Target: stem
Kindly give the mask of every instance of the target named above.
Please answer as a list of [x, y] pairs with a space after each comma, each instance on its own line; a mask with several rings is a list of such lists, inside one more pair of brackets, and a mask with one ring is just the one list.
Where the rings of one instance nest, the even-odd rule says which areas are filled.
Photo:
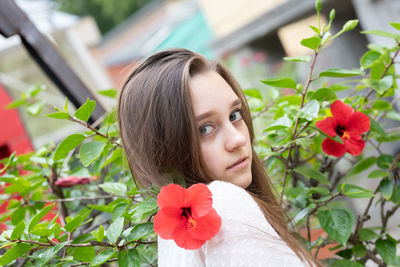
[[311, 242], [311, 238], [310, 223], [310, 219], [311, 215], [313, 215], [320, 207], [324, 206], [330, 202], [337, 197], [342, 195], [343, 194], [339, 192], [333, 195], [328, 199], [320, 203], [315, 207], [307, 214], [307, 218], [306, 222], [307, 226], [307, 237], [309, 242]]
[[47, 203], [58, 202], [68, 202], [84, 200], [94, 200], [99, 199], [118, 198], [130, 198], [130, 196], [121, 196], [107, 195], [105, 196], [95, 196], [91, 197], [87, 196], [71, 198], [58, 199], [54, 199], [38, 201], [37, 202]]
[[111, 143], [120, 147], [122, 147], [121, 144], [117, 143], [114, 139], [115, 138], [111, 138], [107, 135], [105, 135], [100, 132], [96, 129], [87, 123], [72, 117], [71, 115], [69, 119], [69, 120], [80, 124], [89, 129], [98, 135], [103, 137], [109, 140], [110, 140]]
[[[312, 80], [312, 75], [318, 53], [315, 49], [313, 59], [311, 63], [307, 81], [303, 92], [302, 93], [302, 97], [301, 101], [300, 110], [304, 105], [305, 97], [308, 90], [311, 82]], [[287, 175], [288, 175], [289, 163], [291, 159], [291, 154], [293, 146], [292, 143], [289, 147], [289, 149], [288, 156], [285, 163], [285, 169], [282, 187], [282, 191], [280, 197], [280, 204], [282, 205], [283, 201], [283, 197], [286, 185]], [[294, 129], [292, 133], [292, 140], [290, 141], [294, 141], [296, 138], [296, 133], [300, 118], [298, 117], [297, 116]]]

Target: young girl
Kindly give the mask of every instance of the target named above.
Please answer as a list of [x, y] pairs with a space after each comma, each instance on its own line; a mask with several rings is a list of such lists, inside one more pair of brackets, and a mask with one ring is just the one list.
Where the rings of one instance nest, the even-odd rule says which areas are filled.
[[206, 59], [197, 53], [184, 49], [171, 49], [156, 53], [146, 60], [130, 74], [120, 93], [118, 109], [120, 132], [127, 159], [134, 178], [143, 187], [151, 184], [164, 185], [171, 183], [171, 179], [178, 174], [184, 177], [187, 187], [197, 183], [207, 184], [212, 194], [213, 206], [221, 218], [222, 224], [218, 233], [197, 250], [186, 250], [177, 246], [173, 240], [158, 239], [158, 261], [160, 267], [167, 266], [312, 266], [320, 265], [300, 245], [289, 231], [284, 220], [284, 213], [274, 196], [271, 183], [253, 147], [254, 135], [250, 112], [244, 95], [239, 85], [226, 68], [218, 63]]

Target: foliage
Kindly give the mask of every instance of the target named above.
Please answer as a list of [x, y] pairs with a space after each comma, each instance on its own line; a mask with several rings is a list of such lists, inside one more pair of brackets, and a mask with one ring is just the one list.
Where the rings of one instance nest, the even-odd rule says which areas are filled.
[[83, 1], [79, 0], [54, 0], [57, 4], [59, 10], [62, 11], [80, 16], [90, 16], [94, 18], [100, 30], [103, 34], [110, 30], [122, 22], [146, 4], [150, 2], [149, 0], [120, 0], [116, 1], [102, 0], [87, 0]]
[[[263, 82], [273, 94], [257, 89], [245, 90], [256, 127], [256, 149], [270, 177], [274, 180], [283, 206], [293, 217], [292, 223], [307, 230], [303, 243], [317, 256], [322, 247], [333, 244], [337, 257], [327, 260], [326, 264], [330, 266], [361, 266], [371, 261], [380, 266], [392, 265], [400, 266], [400, 258], [396, 252], [397, 241], [387, 231], [388, 222], [400, 206], [400, 155], [390, 155], [381, 150], [381, 144], [399, 142], [399, 128], [385, 129], [383, 119], [400, 121], [400, 114], [392, 108], [397, 99], [389, 100], [398, 89], [394, 62], [398, 57], [400, 46], [399, 23], [392, 23], [395, 33], [368, 30], [364, 34], [374, 34], [391, 38], [395, 43], [390, 47], [369, 44], [369, 49], [360, 60], [360, 68], [351, 70], [332, 68], [316, 74], [314, 68], [319, 54], [326, 44], [358, 25], [355, 19], [346, 23], [341, 31], [334, 34], [329, 32], [334, 15], [333, 11], [328, 25], [310, 26], [315, 32], [314, 36], [304, 39], [301, 43], [313, 52], [313, 57], [284, 58], [292, 64], [309, 64], [309, 73], [304, 85], [288, 77], [266, 78]], [[60, 119], [83, 125], [87, 131], [71, 134], [56, 146], [49, 144], [32, 153], [18, 156], [14, 154], [5, 160], [0, 181], [4, 189], [0, 203], [8, 203], [7, 209], [0, 219], [8, 228], [0, 235], [0, 246], [7, 249], [0, 258], [1, 266], [18, 262], [28, 265], [97, 266], [107, 262], [117, 261], [121, 266], [155, 266], [157, 256], [156, 241], [152, 221], [157, 208], [155, 197], [158, 193], [158, 188], [139, 189], [134, 183], [125, 159], [118, 134], [115, 111], [106, 116], [100, 127], [96, 128], [86, 123], [96, 103], [90, 99], [73, 114], [69, 112], [66, 105], [62, 108], [55, 107], [56, 113], [46, 115], [53, 119]], [[358, 157], [347, 153], [339, 157], [328, 156], [320, 147], [324, 139], [329, 138], [339, 143], [344, 142], [342, 136], [331, 137], [319, 130], [315, 123], [331, 115], [330, 105], [335, 101], [339, 90], [348, 90], [347, 96], [340, 99], [347, 105], [369, 117], [371, 125], [370, 130], [360, 136], [368, 145]], [[362, 213], [358, 214], [345, 207], [342, 202], [354, 198], [365, 198], [365, 204]], [[366, 228], [365, 224], [371, 217], [371, 208], [374, 204], [380, 207], [381, 224]], [[13, 102], [9, 107], [32, 105], [36, 99], [32, 92], [28, 101]], [[321, 227], [327, 234], [311, 242], [311, 232]], [[363, 186], [365, 179], [377, 179], [377, 187], [371, 190]], [[292, 95], [283, 95], [280, 88], [292, 88]], [[352, 177], [361, 175], [361, 184], [355, 185]], [[317, 80], [330, 79], [321, 86], [314, 85]], [[106, 95], [115, 98], [116, 90], [107, 90]], [[321, 7], [317, 0], [317, 15]]]

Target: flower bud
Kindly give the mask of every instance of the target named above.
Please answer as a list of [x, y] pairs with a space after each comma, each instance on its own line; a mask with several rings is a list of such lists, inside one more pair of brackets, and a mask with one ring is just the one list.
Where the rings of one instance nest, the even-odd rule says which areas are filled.
[[345, 32], [349, 31], [353, 29], [357, 26], [358, 22], [358, 20], [350, 20], [348, 21], [344, 24], [344, 25], [342, 29], [343, 32]]
[[321, 0], [316, 0], [315, 4], [315, 8], [318, 13], [322, 8], [322, 4]]
[[335, 9], [332, 9], [330, 12], [330, 13], [329, 17], [331, 21], [334, 20], [335, 16]]

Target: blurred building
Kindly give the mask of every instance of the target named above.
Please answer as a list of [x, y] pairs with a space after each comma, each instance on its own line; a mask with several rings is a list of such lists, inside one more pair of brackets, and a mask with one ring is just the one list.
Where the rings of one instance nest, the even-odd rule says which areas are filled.
[[177, 47], [183, 47], [200, 53], [209, 58], [214, 57], [213, 51], [209, 48], [213, 35], [208, 25], [202, 12], [194, 1], [174, 1], [156, 0], [151, 2], [114, 29], [107, 33], [102, 40], [92, 51], [98, 60], [103, 62], [113, 80], [114, 86], [119, 87], [127, 73], [137, 62], [155, 52], [166, 48]]

